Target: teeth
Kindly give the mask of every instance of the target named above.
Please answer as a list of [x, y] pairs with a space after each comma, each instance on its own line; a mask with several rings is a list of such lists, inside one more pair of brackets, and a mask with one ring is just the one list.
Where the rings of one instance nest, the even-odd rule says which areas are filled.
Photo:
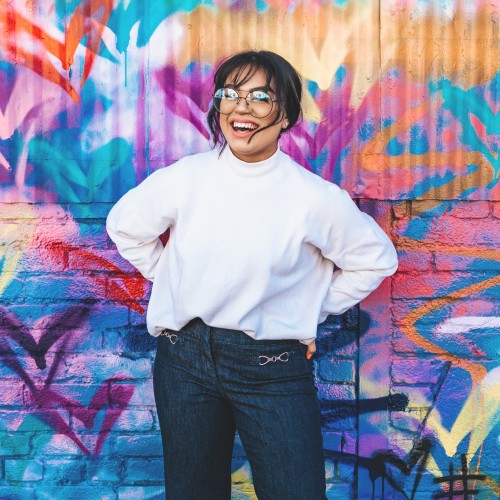
[[256, 125], [249, 123], [237, 122], [233, 122], [233, 127], [238, 128], [244, 128], [252, 130], [257, 128], [257, 125]]

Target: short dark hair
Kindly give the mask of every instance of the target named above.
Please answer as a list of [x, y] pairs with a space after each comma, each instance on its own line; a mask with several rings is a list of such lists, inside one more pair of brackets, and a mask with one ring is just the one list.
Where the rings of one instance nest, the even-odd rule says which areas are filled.
[[[256, 132], [256, 134], [277, 123], [286, 116], [289, 125], [281, 131], [286, 131], [292, 128], [302, 116], [301, 102], [302, 94], [302, 82], [298, 73], [289, 62], [279, 55], [270, 51], [245, 51], [236, 54], [223, 61], [214, 74], [214, 92], [227, 84], [227, 78], [235, 72], [234, 81], [229, 83], [237, 87], [246, 83], [259, 69], [265, 73], [267, 87], [274, 92], [277, 100], [276, 104], [278, 112], [274, 121], [267, 126]], [[207, 117], [209, 126], [215, 146], [220, 145], [221, 150], [225, 148], [226, 142], [220, 127], [220, 116], [213, 103]]]

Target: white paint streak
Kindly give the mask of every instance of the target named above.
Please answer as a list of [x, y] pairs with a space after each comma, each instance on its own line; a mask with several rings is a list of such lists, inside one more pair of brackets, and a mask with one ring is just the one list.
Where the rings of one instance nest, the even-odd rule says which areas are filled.
[[500, 317], [494, 316], [461, 316], [463, 317], [450, 318], [441, 323], [437, 328], [437, 332], [441, 334], [448, 334], [467, 333], [473, 330], [490, 328], [500, 328]]

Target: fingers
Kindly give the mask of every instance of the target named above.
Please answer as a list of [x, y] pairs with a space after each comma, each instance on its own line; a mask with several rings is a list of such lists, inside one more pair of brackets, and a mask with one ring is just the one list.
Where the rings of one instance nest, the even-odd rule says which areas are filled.
[[314, 340], [312, 343], [308, 345], [307, 354], [306, 352], [306, 357], [308, 360], [311, 359], [311, 358], [316, 351], [316, 344]]

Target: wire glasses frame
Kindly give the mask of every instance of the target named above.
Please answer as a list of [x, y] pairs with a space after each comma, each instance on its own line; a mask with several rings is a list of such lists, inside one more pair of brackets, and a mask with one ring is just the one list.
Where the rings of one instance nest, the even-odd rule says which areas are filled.
[[249, 113], [256, 118], [265, 118], [272, 112], [274, 103], [279, 101], [278, 100], [274, 100], [265, 92], [261, 90], [255, 90], [249, 93], [244, 97], [239, 95], [235, 89], [231, 88], [220, 88], [213, 95], [214, 101], [214, 105], [218, 112], [226, 115], [232, 113], [238, 105], [241, 99], [245, 99], [247, 103]]

